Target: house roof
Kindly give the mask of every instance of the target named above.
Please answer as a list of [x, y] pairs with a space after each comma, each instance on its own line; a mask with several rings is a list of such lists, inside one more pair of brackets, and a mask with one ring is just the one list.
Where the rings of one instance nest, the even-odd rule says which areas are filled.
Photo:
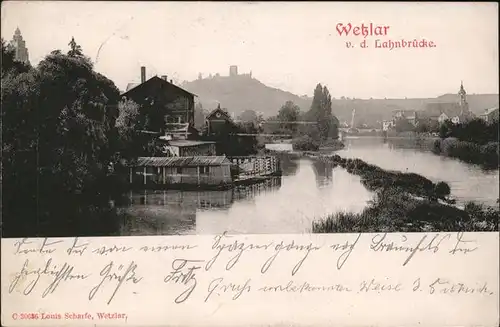
[[219, 113], [227, 119], [229, 120], [233, 120], [232, 119], [228, 113], [228, 112], [223, 109], [222, 109], [219, 107], [215, 109], [207, 115], [206, 119], [209, 119], [216, 115], [218, 113]]
[[438, 102], [436, 103], [428, 103], [425, 108], [425, 109], [422, 113], [424, 116], [437, 117], [444, 113], [449, 117], [453, 117], [458, 116], [460, 115], [463, 109], [458, 103], [447, 103], [443, 102], [443, 103]]
[[495, 108], [485, 109], [485, 110], [483, 114], [481, 114], [481, 116], [485, 116], [490, 114], [500, 109], [498, 108], [500, 107], [493, 107]]
[[172, 146], [183, 147], [188, 147], [201, 145], [208, 144], [215, 144], [216, 142], [209, 141], [205, 141], [187, 140], [167, 140], [168, 144]]
[[127, 92], [132, 89], [141, 84], [139, 83], [128, 83], [126, 89], [125, 93], [126, 92]]
[[152, 83], [163, 83], [175, 88], [182, 92], [193, 96], [197, 96], [197, 95], [186, 90], [180, 87], [161, 78], [157, 76], [153, 76], [153, 77], [147, 80], [143, 83], [128, 83], [126, 91], [122, 94], [122, 96], [126, 96], [129, 92], [144, 85]]
[[208, 166], [212, 166], [229, 165], [232, 163], [224, 156], [195, 156], [193, 157], [139, 157], [137, 161], [133, 166], [138, 167], [185, 167]]

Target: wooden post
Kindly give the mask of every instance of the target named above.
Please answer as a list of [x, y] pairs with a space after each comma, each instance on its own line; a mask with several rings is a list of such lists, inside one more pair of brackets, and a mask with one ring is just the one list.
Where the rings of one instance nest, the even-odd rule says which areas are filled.
[[197, 181], [199, 187], [200, 184], [200, 168], [201, 167], [197, 166]]
[[162, 172], [163, 176], [163, 184], [166, 184], [166, 167], [161, 168], [164, 170]]
[[144, 170], [144, 175], [143, 182], [144, 180], [144, 185], [146, 185], [147, 179], [147, 174], [146, 176], [147, 172], [147, 168], [145, 165]]
[[131, 185], [133, 182], [133, 167], [130, 167], [129, 170], [129, 179]]

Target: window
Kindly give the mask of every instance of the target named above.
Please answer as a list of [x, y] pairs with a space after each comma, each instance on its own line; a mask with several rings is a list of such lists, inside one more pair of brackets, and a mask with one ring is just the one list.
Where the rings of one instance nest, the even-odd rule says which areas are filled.
[[209, 172], [209, 168], [211, 167], [207, 166], [204, 166], [200, 167], [200, 174], [208, 174]]
[[177, 174], [182, 174], [182, 167], [177, 167]]

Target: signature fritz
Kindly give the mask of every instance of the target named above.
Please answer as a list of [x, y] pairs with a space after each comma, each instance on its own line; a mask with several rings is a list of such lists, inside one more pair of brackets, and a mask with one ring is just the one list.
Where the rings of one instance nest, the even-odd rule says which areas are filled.
[[176, 298], [174, 302], [178, 304], [187, 300], [197, 286], [196, 273], [194, 272], [202, 267], [194, 264], [196, 263], [203, 262], [203, 260], [195, 260], [179, 259], [175, 259], [172, 263], [172, 270], [164, 279], [164, 283], [169, 283], [182, 284], [188, 287], [180, 294]]

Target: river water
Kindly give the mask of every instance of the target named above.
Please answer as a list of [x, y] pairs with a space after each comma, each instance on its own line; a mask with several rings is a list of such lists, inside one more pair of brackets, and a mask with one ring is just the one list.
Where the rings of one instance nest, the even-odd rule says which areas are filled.
[[[120, 234], [128, 236], [135, 235], [215, 234], [226, 232], [231, 233], [277, 233], [309, 233], [312, 221], [331, 213], [340, 211], [361, 212], [373, 195], [361, 185], [359, 177], [350, 174], [341, 168], [308, 159], [293, 159], [285, 157], [282, 161], [283, 176], [261, 184], [224, 191], [189, 192], [185, 191], [147, 191], [128, 194], [133, 203], [126, 208], [128, 216], [121, 224]], [[417, 173], [435, 181], [444, 181], [450, 184], [452, 196], [460, 203], [471, 200], [493, 206], [499, 196], [499, 170], [485, 171], [479, 167], [453, 159], [434, 155], [416, 142], [411, 140], [387, 140], [372, 138], [345, 139], [346, 148], [337, 152], [340, 156], [358, 158], [386, 169]]]

